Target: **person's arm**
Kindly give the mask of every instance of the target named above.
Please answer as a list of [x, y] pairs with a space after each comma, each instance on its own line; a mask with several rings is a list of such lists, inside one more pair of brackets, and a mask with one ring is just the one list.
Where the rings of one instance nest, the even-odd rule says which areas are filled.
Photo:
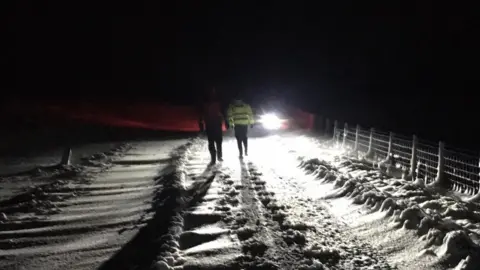
[[253, 125], [255, 121], [254, 118], [253, 112], [251, 106], [249, 105], [247, 105], [247, 114], [249, 118], [249, 124], [252, 125]]
[[227, 110], [227, 115], [229, 126], [229, 127], [233, 127], [234, 126], [233, 119], [233, 107], [231, 106], [229, 106]]
[[226, 128], [229, 129], [230, 125], [228, 118], [228, 108], [226, 107], [224, 103], [222, 103], [221, 108], [222, 121], [226, 122], [225, 123]]

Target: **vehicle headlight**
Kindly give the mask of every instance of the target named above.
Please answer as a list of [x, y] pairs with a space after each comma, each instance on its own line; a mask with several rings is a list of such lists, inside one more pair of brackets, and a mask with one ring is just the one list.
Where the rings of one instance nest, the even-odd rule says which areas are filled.
[[260, 123], [262, 124], [264, 128], [272, 130], [279, 129], [282, 127], [282, 119], [279, 118], [279, 117], [272, 113], [270, 113], [268, 114], [262, 115], [259, 120]]

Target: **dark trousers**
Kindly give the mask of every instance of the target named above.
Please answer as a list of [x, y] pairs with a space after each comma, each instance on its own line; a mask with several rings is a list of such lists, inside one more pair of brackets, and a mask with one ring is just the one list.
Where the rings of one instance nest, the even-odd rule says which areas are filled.
[[240, 156], [243, 156], [243, 152], [244, 154], [242, 147], [243, 146], [246, 155], [248, 152], [248, 135], [247, 137], [248, 129], [248, 125], [235, 125], [234, 129], [235, 133], [236, 141], [237, 139], [237, 144]]
[[217, 158], [220, 159], [222, 158], [222, 145], [223, 137], [221, 125], [220, 127], [213, 126], [215, 127], [207, 127], [206, 132], [208, 140], [208, 148], [211, 156], [211, 160], [212, 162], [216, 162]]

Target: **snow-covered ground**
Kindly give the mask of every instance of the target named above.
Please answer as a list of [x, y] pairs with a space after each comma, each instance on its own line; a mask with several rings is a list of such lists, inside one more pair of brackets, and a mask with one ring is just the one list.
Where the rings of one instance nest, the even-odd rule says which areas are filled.
[[327, 144], [317, 146], [316, 155], [308, 154], [301, 157], [301, 167], [317, 179], [324, 203], [335, 216], [349, 225], [349, 232], [357, 238], [371, 243], [392, 264], [397, 265], [399, 269], [480, 269], [480, 263], [476, 259], [480, 253], [480, 209], [479, 205], [464, 201], [450, 192], [426, 185], [421, 179], [412, 182], [392, 177], [380, 172], [367, 162], [349, 157], [339, 149]]
[[[25, 154], [17, 157], [5, 156], [0, 157], [0, 176], [18, 173], [30, 170], [39, 166], [47, 166], [57, 164], [61, 159], [63, 148], [54, 148], [47, 151], [33, 151], [33, 153]], [[118, 147], [122, 143], [96, 143], [92, 144], [85, 144], [72, 147], [72, 154], [71, 161], [73, 165], [81, 164], [85, 160], [95, 154], [102, 153], [107, 153]]]
[[108, 156], [112, 156], [122, 151], [125, 145], [120, 143], [104, 143], [102, 144], [89, 144], [73, 147], [72, 150], [71, 162], [72, 166], [62, 168], [60, 167], [54, 167], [61, 161], [62, 151], [60, 148], [42, 152], [34, 152], [27, 155], [12, 157], [0, 157], [0, 201], [6, 200], [26, 191], [52, 182], [53, 176], [76, 174], [81, 170], [82, 165], [90, 164], [93, 160], [98, 163], [103, 159], [106, 160]]
[[79, 164], [36, 174], [23, 176], [35, 182], [37, 177], [41, 177], [46, 184], [34, 187], [7, 199], [0, 201], [0, 269], [95, 269], [112, 256], [134, 237], [140, 229], [152, 218], [155, 207], [153, 203], [155, 196], [160, 193], [163, 187], [159, 179], [171, 170], [171, 154], [178, 151], [177, 147], [184, 145], [186, 140], [137, 143], [133, 145], [121, 145], [111, 151], [95, 154]]
[[207, 167], [209, 159], [205, 143], [199, 146], [189, 155], [184, 169], [187, 173], [185, 184], [188, 190], [193, 186], [209, 186], [205, 196], [195, 204], [189, 204], [183, 215], [183, 221], [179, 227], [183, 229], [171, 237], [171, 251], [164, 254], [157, 263], [157, 269], [358, 269], [392, 269], [383, 257], [367, 243], [351, 237], [346, 233], [345, 224], [341, 224], [324, 206], [314, 188], [318, 181], [306, 175], [302, 169], [298, 168], [299, 161], [288, 149], [285, 144], [296, 141], [283, 137], [250, 139], [250, 150], [251, 156], [243, 160], [239, 160], [235, 141], [226, 139], [224, 149], [225, 161], [211, 168]]
[[477, 243], [480, 223], [477, 206], [443, 194], [438, 190], [426, 188], [419, 182], [414, 183], [385, 176], [368, 164], [348, 158], [340, 151], [307, 135], [291, 134], [250, 139], [250, 156], [240, 161], [233, 138], [224, 138], [224, 162], [211, 167], [205, 139], [181, 139], [134, 143], [102, 151], [71, 166], [48, 171], [34, 171], [26, 175], [3, 178], [2, 183], [38, 182], [42, 183], [0, 199], [0, 269], [280, 269], [477, 269], [475, 258], [479, 250]]

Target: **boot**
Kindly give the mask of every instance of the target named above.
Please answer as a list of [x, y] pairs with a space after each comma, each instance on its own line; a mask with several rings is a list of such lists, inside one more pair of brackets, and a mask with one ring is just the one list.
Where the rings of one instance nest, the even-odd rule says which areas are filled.
[[211, 159], [210, 163], [208, 164], [213, 165], [216, 163], [216, 155], [215, 151], [210, 151]]
[[223, 161], [223, 151], [222, 142], [220, 141], [218, 142], [216, 142], [216, 148], [217, 160], [221, 162]]
[[248, 157], [248, 144], [246, 138], [243, 142], [244, 153], [246, 157], [247, 155]]
[[217, 147], [217, 160], [221, 162], [223, 162], [222, 152], [221, 147]]

